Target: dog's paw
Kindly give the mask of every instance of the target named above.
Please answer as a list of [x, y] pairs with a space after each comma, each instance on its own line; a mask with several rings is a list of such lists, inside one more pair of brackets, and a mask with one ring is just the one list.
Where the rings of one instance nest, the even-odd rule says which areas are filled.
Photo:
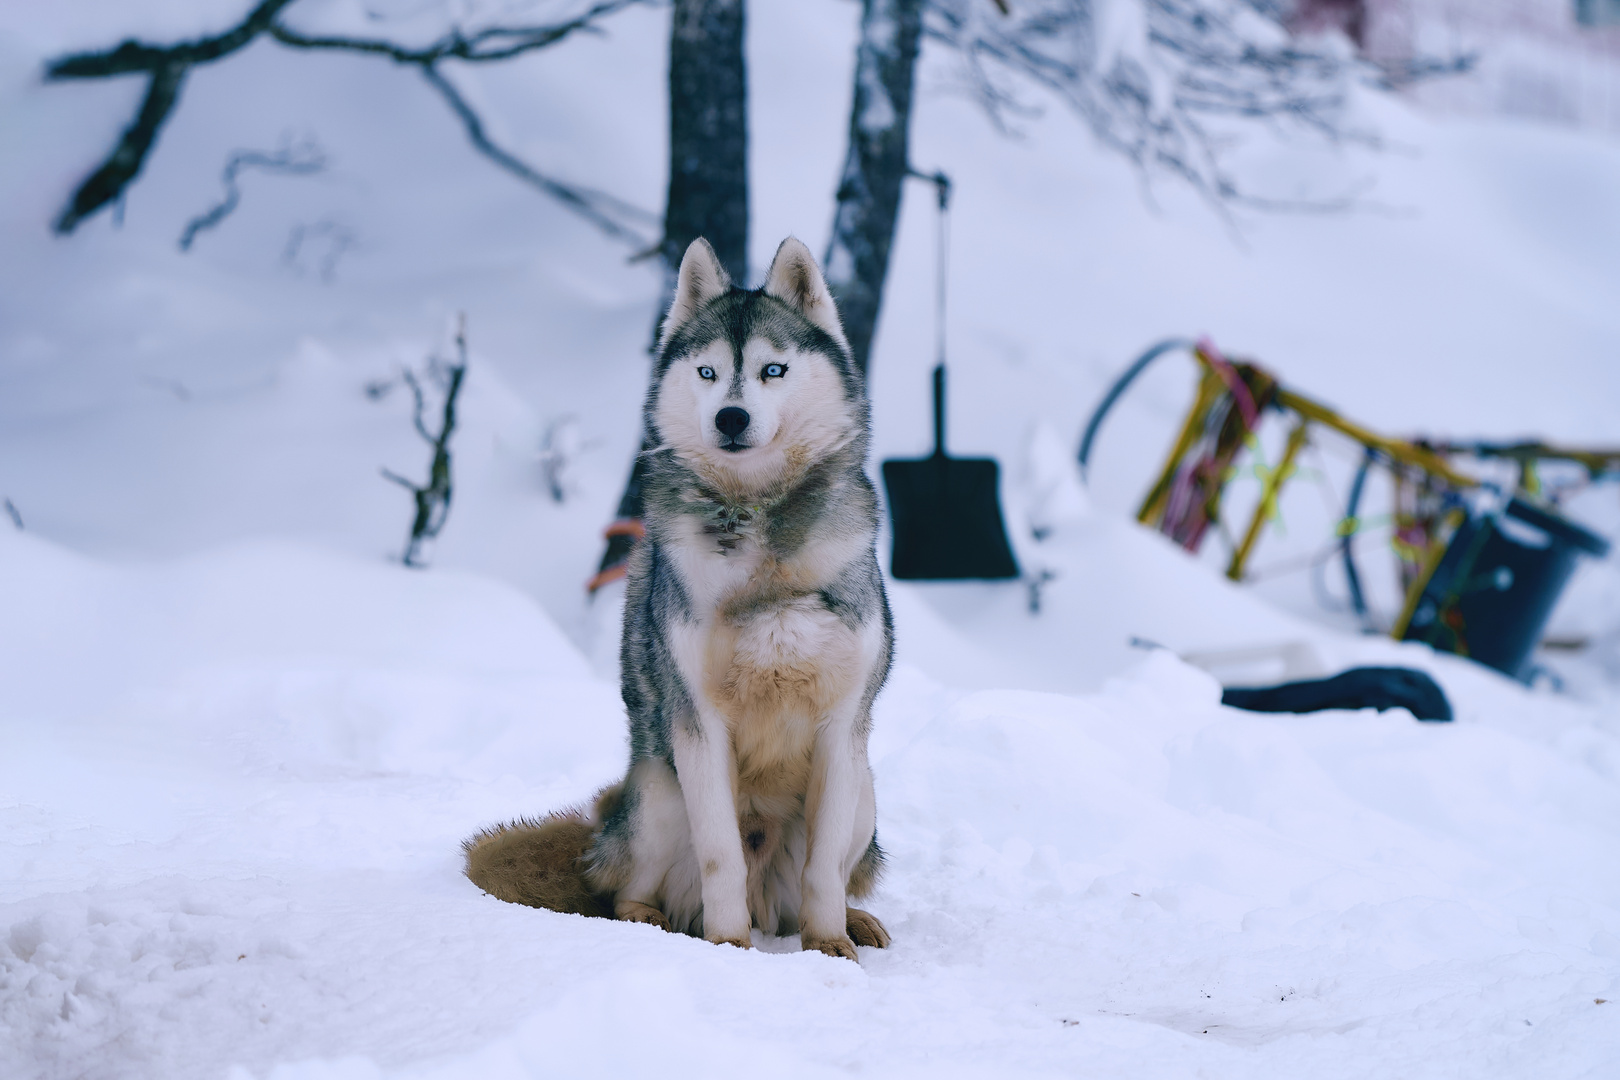
[[801, 938], [803, 949], [807, 951], [818, 951], [832, 957], [844, 958], [853, 961], [858, 961], [854, 942], [847, 936], [840, 937], [820, 939]]
[[856, 945], [880, 948], [887, 948], [891, 942], [890, 935], [879, 919], [867, 912], [853, 907], [846, 907], [846, 927], [848, 935]]
[[750, 937], [737, 938], [733, 937], [706, 937], [705, 940], [718, 945], [728, 945], [744, 949], [750, 949], [753, 947]]
[[621, 901], [615, 904], [615, 917], [619, 920], [653, 925], [668, 932], [671, 928], [667, 918], [659, 909], [646, 904], [630, 901]]

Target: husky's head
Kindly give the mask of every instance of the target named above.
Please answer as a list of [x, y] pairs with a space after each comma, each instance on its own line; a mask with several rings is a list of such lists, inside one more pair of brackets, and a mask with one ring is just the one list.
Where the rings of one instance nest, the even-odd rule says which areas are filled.
[[701, 238], [692, 242], [682, 259], [673, 301], [662, 330], [657, 373], [646, 413], [654, 444], [669, 449], [708, 480], [739, 493], [759, 492], [787, 481], [862, 437], [868, 416], [863, 381], [853, 366], [834, 302], [812, 255], [800, 241], [789, 236], [778, 248], [762, 289], [749, 291], [733, 287], [709, 244]]

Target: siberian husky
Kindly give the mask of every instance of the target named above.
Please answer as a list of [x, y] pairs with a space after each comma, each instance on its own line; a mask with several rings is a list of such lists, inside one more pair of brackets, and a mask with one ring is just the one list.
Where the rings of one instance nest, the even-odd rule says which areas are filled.
[[465, 843], [467, 875], [502, 900], [656, 925], [746, 949], [753, 927], [774, 935], [799, 934], [803, 948], [855, 960], [855, 945], [886, 947], [890, 936], [877, 918], [847, 904], [871, 892], [884, 859], [875, 835], [874, 788], [867, 752], [872, 703], [891, 667], [892, 623], [875, 550], [877, 499], [865, 472], [870, 412], [862, 374], [853, 366], [832, 297], [808, 249], [791, 236], [780, 245], [761, 290], [734, 288], [706, 240], [697, 239], [684, 254], [644, 411], [650, 457], [644, 489], [646, 533], [630, 557], [621, 654], [621, 687], [631, 729], [628, 775], [599, 796], [594, 807], [487, 829]]

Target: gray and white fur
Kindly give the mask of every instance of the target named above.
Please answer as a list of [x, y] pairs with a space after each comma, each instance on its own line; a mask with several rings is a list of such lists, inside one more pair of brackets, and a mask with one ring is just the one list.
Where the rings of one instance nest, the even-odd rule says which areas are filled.
[[[629, 718], [631, 748], [628, 775], [599, 799], [595, 810], [489, 830], [467, 842], [468, 875], [504, 899], [643, 922], [747, 948], [752, 926], [779, 936], [799, 932], [804, 948], [855, 959], [855, 944], [885, 946], [890, 938], [878, 919], [847, 904], [871, 891], [884, 858], [875, 838], [875, 801], [867, 751], [872, 701], [888, 676], [893, 628], [875, 552], [878, 500], [865, 472], [870, 411], [862, 375], [853, 366], [831, 295], [808, 249], [791, 237], [780, 246], [761, 290], [733, 288], [708, 244], [699, 238], [685, 252], [645, 408], [649, 460], [643, 491], [646, 535], [630, 556], [621, 657], [622, 694]], [[540, 867], [539, 849], [577, 854], [584, 887], [563, 866]], [[535, 884], [541, 871], [567, 883], [566, 896]]]

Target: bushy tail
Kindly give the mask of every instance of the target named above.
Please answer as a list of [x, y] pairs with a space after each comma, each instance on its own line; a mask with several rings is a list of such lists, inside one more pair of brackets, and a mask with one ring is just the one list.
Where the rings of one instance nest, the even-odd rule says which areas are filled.
[[500, 900], [568, 913], [605, 918], [613, 918], [612, 897], [593, 890], [585, 878], [583, 858], [599, 833], [605, 808], [617, 799], [619, 788], [614, 786], [599, 795], [590, 814], [582, 808], [552, 813], [540, 819], [520, 819], [510, 823], [489, 827], [463, 842], [466, 876], [481, 889]]

